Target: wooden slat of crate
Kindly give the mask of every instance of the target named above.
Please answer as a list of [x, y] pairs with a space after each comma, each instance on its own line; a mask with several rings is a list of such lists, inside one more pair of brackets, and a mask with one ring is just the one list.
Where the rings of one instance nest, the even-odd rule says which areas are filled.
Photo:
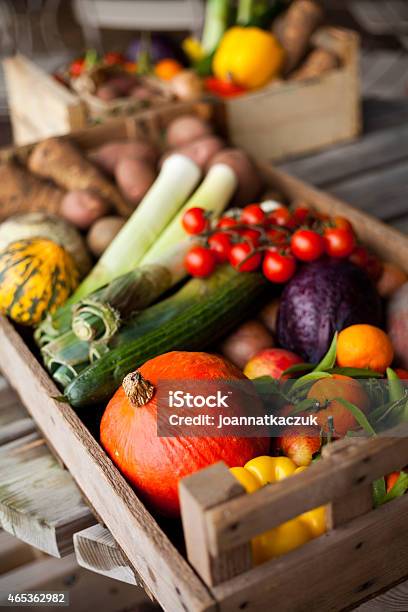
[[230, 139], [235, 145], [243, 148], [257, 159], [266, 160], [276, 160], [316, 150], [334, 143], [354, 138], [359, 133], [361, 125], [358, 68], [358, 37], [355, 33], [334, 28], [323, 28], [314, 34], [313, 42], [316, 46], [329, 49], [341, 57], [342, 65], [337, 69], [310, 80], [295, 82], [290, 81], [274, 84], [253, 93], [231, 99], [225, 102], [226, 120]]
[[109, 530], [98, 524], [81, 531], [74, 535], [74, 549], [78, 564], [84, 568], [125, 583], [140, 586], [142, 585], [141, 580], [138, 576], [123, 552], [118, 545]]
[[33, 432], [35, 429], [34, 421], [29, 416], [17, 395], [0, 375], [0, 380], [6, 383], [4, 386], [0, 387], [0, 446], [18, 438]]
[[22, 145], [47, 136], [65, 133], [86, 127], [86, 114], [85, 109], [79, 98], [21, 54], [14, 57], [4, 59], [3, 63], [7, 86], [10, 113], [15, 142]]
[[8, 443], [0, 447], [0, 524], [2, 528], [26, 542], [45, 552], [58, 557], [64, 556], [73, 550], [73, 533], [95, 522], [93, 515], [83, 501], [81, 495], [70, 474], [60, 466], [47, 449], [44, 439], [35, 432]]
[[4, 531], [0, 531], [0, 576], [11, 571], [20, 566], [36, 559], [40, 553], [36, 553], [35, 549]]

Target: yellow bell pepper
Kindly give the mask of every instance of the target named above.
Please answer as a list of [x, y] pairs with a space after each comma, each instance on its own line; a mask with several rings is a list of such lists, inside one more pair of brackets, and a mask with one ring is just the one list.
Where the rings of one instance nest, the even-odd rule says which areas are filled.
[[[326, 531], [326, 508], [321, 506], [286, 522], [271, 530], [254, 538], [252, 543], [253, 562], [257, 565], [270, 559], [287, 553], [301, 546], [310, 540], [320, 535]], [[305, 467], [298, 468], [292, 460], [286, 457], [279, 457], [259, 456], [246, 463], [244, 467], [234, 467], [229, 470], [245, 489], [247, 493], [251, 493], [268, 484], [277, 482], [289, 476], [304, 471]]]
[[213, 59], [213, 71], [215, 76], [223, 80], [231, 80], [236, 84], [248, 89], [255, 89], [261, 87], [278, 75], [283, 63], [284, 55], [283, 49], [276, 38], [270, 33], [255, 27], [244, 28], [236, 26], [229, 29], [222, 38]]

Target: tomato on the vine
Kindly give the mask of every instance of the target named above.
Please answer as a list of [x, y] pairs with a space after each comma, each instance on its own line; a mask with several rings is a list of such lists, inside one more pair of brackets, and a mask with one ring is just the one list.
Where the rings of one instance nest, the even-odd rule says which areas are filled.
[[245, 207], [242, 211], [241, 218], [241, 222], [245, 224], [258, 225], [264, 223], [266, 216], [265, 212], [262, 209], [260, 205], [256, 204], [252, 204]]
[[69, 68], [69, 72], [72, 77], [77, 77], [81, 75], [85, 68], [85, 59], [83, 56], [82, 58], [78, 58], [73, 61], [70, 65]]
[[281, 206], [273, 211], [268, 215], [268, 219], [269, 223], [280, 226], [286, 226], [291, 220], [291, 213], [287, 207]]
[[346, 218], [341, 216], [335, 216], [332, 221], [335, 227], [350, 231], [352, 232], [353, 231], [353, 227], [351, 222]]
[[104, 54], [103, 58], [103, 62], [107, 65], [118, 65], [126, 63], [126, 59], [121, 52], [108, 52]]
[[278, 251], [267, 251], [263, 261], [262, 270], [265, 277], [270, 281], [276, 283], [286, 283], [294, 275], [296, 268], [296, 261], [293, 255], [281, 253]]
[[228, 233], [222, 232], [216, 232], [209, 237], [208, 241], [211, 251], [213, 251], [217, 260], [221, 263], [228, 261], [230, 252], [232, 246], [231, 242], [231, 238]]
[[229, 260], [232, 266], [241, 272], [251, 272], [255, 270], [260, 266], [262, 259], [261, 253], [254, 251], [254, 247], [248, 242], [241, 242], [232, 246], [229, 257]]
[[347, 229], [339, 227], [334, 228], [329, 228], [325, 230], [324, 235], [325, 250], [329, 256], [337, 258], [344, 258], [351, 255], [355, 247], [355, 238], [353, 232]]
[[358, 245], [354, 249], [350, 256], [349, 255], [349, 260], [356, 265], [364, 269], [369, 276], [375, 281], [378, 280], [381, 275], [383, 267], [381, 261], [374, 255], [368, 252], [366, 248], [362, 246]]
[[260, 241], [261, 236], [261, 232], [256, 230], [257, 229], [245, 229], [243, 230], [239, 230], [239, 234], [242, 239], [255, 245], [258, 245]]
[[288, 237], [287, 233], [283, 230], [274, 228], [271, 228], [266, 231], [266, 236], [269, 242], [270, 242], [274, 245], [281, 245], [285, 243], [287, 241]]
[[185, 212], [182, 218], [182, 223], [183, 227], [188, 234], [195, 235], [200, 234], [208, 228], [208, 220], [206, 216], [205, 210], [199, 207], [192, 207]]
[[311, 230], [303, 229], [299, 229], [291, 236], [291, 250], [297, 259], [308, 262], [313, 261], [321, 257], [324, 252], [325, 244], [321, 235]]
[[238, 224], [237, 220], [232, 217], [228, 217], [226, 216], [220, 218], [216, 225], [218, 227], [216, 228], [225, 229], [232, 229]]
[[200, 277], [206, 277], [212, 274], [216, 266], [216, 256], [210, 249], [200, 246], [196, 246], [191, 249], [186, 256], [184, 262], [186, 270], [191, 276]]
[[310, 215], [310, 211], [308, 208], [304, 207], [298, 207], [293, 211], [292, 216], [296, 224], [297, 225], [301, 225], [306, 222], [306, 221]]

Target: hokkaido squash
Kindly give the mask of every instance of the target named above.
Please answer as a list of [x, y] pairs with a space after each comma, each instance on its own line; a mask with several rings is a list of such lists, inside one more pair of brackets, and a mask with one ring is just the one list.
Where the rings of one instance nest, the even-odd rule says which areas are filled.
[[[243, 466], [250, 458], [267, 453], [270, 441], [266, 438], [228, 436], [224, 437], [159, 437], [157, 429], [158, 407], [156, 388], [159, 381], [207, 381], [217, 387], [217, 381], [239, 381], [247, 379], [236, 367], [221, 357], [201, 352], [191, 352], [173, 351], [147, 361], [138, 371], [128, 375], [105, 409], [100, 426], [100, 437], [102, 445], [118, 468], [152, 508], [165, 515], [175, 517], [179, 515], [178, 483], [181, 478], [219, 461], [223, 461], [229, 466]], [[238, 415], [240, 397], [231, 408]]]
[[33, 326], [39, 323], [48, 312], [53, 312], [59, 305], [63, 304], [79, 283], [79, 276], [77, 268], [71, 255], [62, 247], [50, 240], [39, 238], [32, 238], [11, 242], [0, 254], [0, 312], [8, 316], [16, 322], [20, 324]]

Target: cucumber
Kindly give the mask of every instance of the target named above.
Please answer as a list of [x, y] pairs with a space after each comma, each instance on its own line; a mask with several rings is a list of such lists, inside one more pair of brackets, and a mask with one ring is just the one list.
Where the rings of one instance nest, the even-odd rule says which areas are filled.
[[244, 319], [253, 307], [259, 306], [259, 300], [266, 292], [267, 282], [260, 273], [240, 273], [228, 267], [220, 269], [206, 281], [210, 289], [206, 297], [197, 295], [197, 302], [164, 324], [130, 342], [111, 351], [89, 366], [65, 389], [65, 396], [71, 405], [78, 408], [105, 401], [110, 398], [122, 382], [125, 375], [139, 367], [148, 360], [164, 353], [174, 350], [202, 350], [216, 341]]

